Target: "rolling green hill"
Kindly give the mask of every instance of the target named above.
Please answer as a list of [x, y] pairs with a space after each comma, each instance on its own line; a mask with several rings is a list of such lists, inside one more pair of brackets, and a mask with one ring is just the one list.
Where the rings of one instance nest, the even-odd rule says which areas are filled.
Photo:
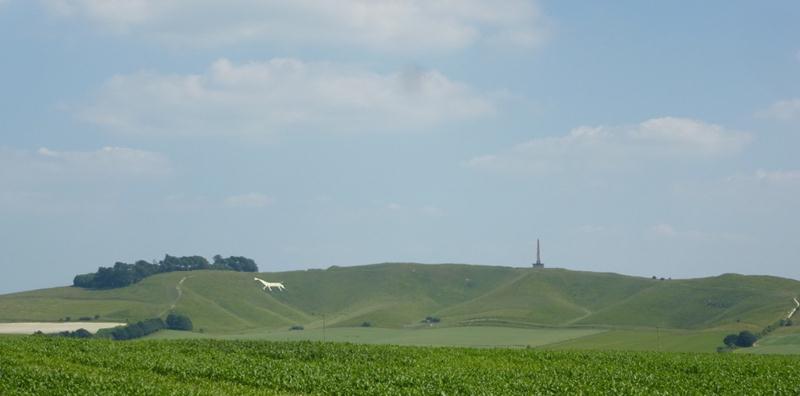
[[[538, 269], [448, 264], [378, 264], [363, 266], [261, 274], [215, 271], [178, 272], [155, 275], [129, 287], [107, 290], [87, 290], [71, 287], [52, 288], [0, 296], [0, 321], [55, 321], [68, 316], [73, 319], [98, 316], [105, 321], [131, 321], [164, 315], [172, 309], [190, 316], [198, 329], [214, 334], [239, 334], [268, 329], [284, 329], [292, 325], [302, 325], [307, 329], [330, 327], [360, 326], [364, 321], [381, 328], [408, 328], [425, 327], [421, 320], [427, 316], [442, 318], [439, 327], [473, 325], [517, 327], [575, 327], [624, 329], [661, 328], [697, 330], [739, 328], [759, 329], [783, 317], [793, 305], [791, 299], [800, 295], [800, 282], [784, 278], [727, 274], [715, 277], [683, 280], [658, 280], [607, 273], [580, 272], [561, 269]], [[287, 286], [285, 291], [263, 291], [254, 276], [270, 281], [281, 281]]]

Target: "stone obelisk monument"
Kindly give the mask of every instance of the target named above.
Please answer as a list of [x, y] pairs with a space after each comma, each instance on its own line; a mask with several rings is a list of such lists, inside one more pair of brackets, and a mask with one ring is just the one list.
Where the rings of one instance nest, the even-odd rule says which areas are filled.
[[537, 241], [537, 245], [536, 262], [532, 264], [533, 268], [544, 268], [544, 264], [541, 262], [540, 247], [540, 243], [538, 238]]

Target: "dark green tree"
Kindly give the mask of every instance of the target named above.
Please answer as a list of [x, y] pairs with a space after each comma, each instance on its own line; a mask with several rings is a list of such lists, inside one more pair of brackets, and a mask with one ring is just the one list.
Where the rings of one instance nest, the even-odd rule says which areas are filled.
[[738, 335], [736, 334], [729, 334], [724, 338], [723, 342], [726, 346], [731, 347], [735, 346], [737, 344], [738, 340]]
[[736, 345], [740, 347], [751, 347], [757, 340], [756, 335], [749, 331], [745, 330], [740, 332], [737, 338]]
[[166, 321], [166, 325], [168, 329], [187, 331], [191, 331], [193, 328], [193, 324], [189, 317], [184, 315], [174, 313], [170, 313], [167, 317]]

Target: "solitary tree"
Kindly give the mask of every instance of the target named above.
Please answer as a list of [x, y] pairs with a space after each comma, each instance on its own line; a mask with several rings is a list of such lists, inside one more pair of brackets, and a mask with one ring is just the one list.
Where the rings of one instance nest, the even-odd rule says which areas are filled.
[[193, 329], [193, 324], [189, 317], [180, 314], [170, 313], [167, 317], [166, 322], [167, 328], [175, 330], [179, 330], [190, 331]]

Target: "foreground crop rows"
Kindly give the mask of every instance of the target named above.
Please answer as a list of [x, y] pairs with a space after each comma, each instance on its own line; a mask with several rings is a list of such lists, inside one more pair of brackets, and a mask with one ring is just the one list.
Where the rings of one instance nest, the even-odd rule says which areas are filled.
[[122, 342], [95, 340], [86, 341], [43, 337], [0, 337], [0, 395], [29, 394], [314, 394], [532, 394], [620, 393], [625, 394], [800, 394], [800, 361], [797, 357], [629, 352], [593, 352], [402, 347], [305, 342], [267, 342], [202, 340]]

